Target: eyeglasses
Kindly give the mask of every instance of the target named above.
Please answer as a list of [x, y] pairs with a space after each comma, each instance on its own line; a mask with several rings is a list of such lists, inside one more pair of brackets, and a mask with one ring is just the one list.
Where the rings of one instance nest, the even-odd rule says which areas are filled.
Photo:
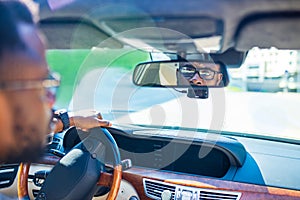
[[207, 68], [196, 68], [192, 65], [188, 64], [189, 65], [186, 65], [179, 67], [179, 72], [187, 79], [191, 79], [197, 72], [202, 79], [207, 80], [212, 80], [217, 73], [221, 73], [222, 72], [211, 70], [213, 69]]
[[42, 80], [22, 80], [14, 81], [0, 82], [0, 91], [10, 91], [23, 90], [40, 89], [44, 88], [46, 91], [46, 97], [50, 102], [55, 101], [58, 88], [60, 84], [60, 78], [58, 74], [54, 73], [50, 73], [46, 79]]

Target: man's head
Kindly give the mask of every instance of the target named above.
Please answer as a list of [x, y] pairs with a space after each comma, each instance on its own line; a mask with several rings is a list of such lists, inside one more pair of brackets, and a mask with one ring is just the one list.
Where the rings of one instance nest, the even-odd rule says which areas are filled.
[[[37, 50], [35, 45], [31, 45], [26, 34], [33, 34], [30, 30], [24, 33], [20, 27], [20, 21], [13, 15], [13, 11], [3, 2], [0, 2], [0, 19], [6, 21], [6, 23], [0, 23], [0, 35], [2, 36], [0, 39], [0, 129], [0, 162], [11, 163], [25, 161], [32, 161], [38, 158], [45, 144], [46, 136], [49, 132], [50, 128], [49, 126], [51, 117], [51, 105], [47, 97], [50, 88], [55, 81], [45, 81], [49, 75], [49, 70], [44, 56]], [[13, 37], [9, 43], [7, 38]]]
[[222, 82], [223, 78], [222, 68], [221, 64], [212, 63], [204, 62], [185, 62], [187, 63], [182, 63], [178, 70], [177, 69], [177, 74], [178, 84], [180, 85], [184, 84], [185, 85], [192, 84], [190, 85], [203, 86], [220, 86]]

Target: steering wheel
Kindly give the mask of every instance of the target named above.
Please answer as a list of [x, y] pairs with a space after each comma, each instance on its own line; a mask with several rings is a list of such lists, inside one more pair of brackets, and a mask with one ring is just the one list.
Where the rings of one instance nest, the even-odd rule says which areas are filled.
[[[122, 168], [120, 155], [118, 147], [114, 139], [107, 129], [103, 128], [94, 128], [89, 131], [89, 136], [77, 145], [60, 160], [52, 160], [52, 164], [56, 164], [47, 177], [36, 199], [57, 199], [56, 195], [60, 195], [60, 193], [66, 193], [57, 198], [61, 199], [81, 199], [92, 198], [97, 187], [100, 186], [110, 187], [110, 192], [106, 199], [116, 199], [120, 186], [122, 175]], [[21, 163], [19, 168], [18, 177], [18, 198], [24, 200], [29, 200], [28, 185], [28, 176], [30, 165], [30, 163]], [[109, 146], [113, 156], [113, 162], [114, 166], [112, 175], [104, 171], [104, 160], [107, 146]], [[66, 173], [71, 174], [68, 178]], [[65, 191], [69, 188], [70, 191]], [[69, 182], [67, 178], [71, 179]]]

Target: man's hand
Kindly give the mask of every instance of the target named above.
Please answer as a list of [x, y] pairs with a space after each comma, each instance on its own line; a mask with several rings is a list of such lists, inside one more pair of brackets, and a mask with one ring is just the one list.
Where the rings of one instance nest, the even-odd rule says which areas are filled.
[[[83, 111], [79, 111], [72, 113], [68, 113], [70, 117], [69, 119], [70, 121], [70, 126], [75, 126], [80, 129], [85, 130], [87, 130], [96, 127], [107, 127], [112, 126], [111, 122], [107, 121], [108, 120], [103, 120], [101, 113], [95, 111], [87, 110], [81, 110]], [[61, 121], [56, 119], [53, 119], [54, 121], [55, 126], [54, 133], [61, 132], [63, 128], [63, 125]]]

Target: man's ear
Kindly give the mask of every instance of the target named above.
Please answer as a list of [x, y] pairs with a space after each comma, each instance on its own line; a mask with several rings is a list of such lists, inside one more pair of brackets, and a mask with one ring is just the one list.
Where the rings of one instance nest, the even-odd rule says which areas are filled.
[[218, 81], [217, 79], [217, 86], [222, 86], [220, 85], [223, 79], [223, 74], [219, 73], [217, 77]]

